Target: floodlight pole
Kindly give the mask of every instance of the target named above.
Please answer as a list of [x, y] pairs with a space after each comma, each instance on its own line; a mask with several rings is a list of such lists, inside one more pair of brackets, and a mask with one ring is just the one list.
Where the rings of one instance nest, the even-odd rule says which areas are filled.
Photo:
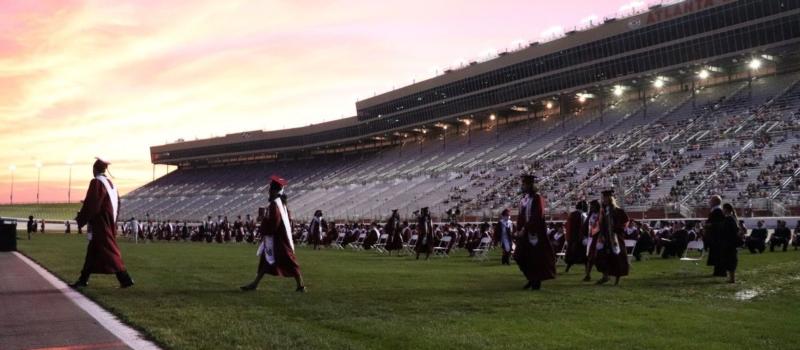
[[10, 205], [13, 206], [13, 195], [14, 189], [15, 175], [14, 170], [11, 170], [11, 181], [10, 200]]
[[40, 202], [40, 191], [41, 165], [37, 165], [37, 187], [36, 200], [37, 206]]
[[69, 171], [68, 190], [68, 204], [71, 203], [71, 188], [72, 170], [72, 164], [70, 164], [69, 167]]

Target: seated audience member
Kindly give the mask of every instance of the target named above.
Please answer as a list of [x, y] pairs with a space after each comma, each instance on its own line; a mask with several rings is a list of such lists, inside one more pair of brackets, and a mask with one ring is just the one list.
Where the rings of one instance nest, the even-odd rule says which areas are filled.
[[786, 222], [781, 220], [777, 221], [777, 226], [773, 234], [770, 239], [770, 252], [774, 252], [775, 246], [782, 246], [782, 250], [785, 252], [788, 248], [789, 242], [791, 236], [791, 232], [787, 226], [786, 228]]
[[766, 248], [767, 231], [764, 227], [764, 221], [757, 221], [757, 227], [751, 231], [750, 235], [746, 238], [745, 243], [746, 246], [752, 254], [759, 253], [763, 253]]

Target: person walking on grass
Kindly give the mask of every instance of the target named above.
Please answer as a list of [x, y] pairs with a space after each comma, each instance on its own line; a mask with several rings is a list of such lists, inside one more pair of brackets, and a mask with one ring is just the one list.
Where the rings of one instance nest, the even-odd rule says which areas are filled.
[[555, 265], [556, 257], [551, 243], [547, 235], [547, 224], [544, 217], [545, 202], [536, 185], [538, 178], [532, 175], [522, 175], [521, 180], [521, 191], [523, 195], [520, 204], [516, 228], [518, 230], [516, 246], [514, 257], [517, 264], [527, 281], [523, 289], [529, 289], [536, 291], [541, 289], [542, 282], [556, 277], [556, 269]]
[[296, 282], [296, 291], [303, 293], [307, 291], [305, 287], [301, 270], [296, 258], [294, 244], [292, 240], [291, 219], [286, 203], [286, 197], [283, 191], [287, 181], [277, 176], [272, 176], [269, 188], [269, 205], [261, 223], [260, 230], [261, 242], [258, 249], [259, 262], [256, 279], [249, 284], [239, 288], [244, 291], [252, 291], [256, 289], [263, 278], [266, 274], [284, 277], [293, 277]]
[[105, 174], [110, 163], [98, 157], [93, 166], [93, 173], [94, 177], [91, 181], [80, 211], [75, 219], [79, 228], [87, 225], [87, 237], [89, 241], [83, 267], [79, 279], [70, 286], [74, 288], [87, 287], [90, 274], [115, 274], [120, 284], [120, 288], [127, 288], [133, 286], [134, 282], [128, 273], [115, 238], [117, 233], [117, 217], [119, 210], [119, 199], [117, 189]]

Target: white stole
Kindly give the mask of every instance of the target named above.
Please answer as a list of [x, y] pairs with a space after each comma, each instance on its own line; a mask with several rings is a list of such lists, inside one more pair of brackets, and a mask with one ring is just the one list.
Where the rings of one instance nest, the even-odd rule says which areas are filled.
[[118, 193], [117, 188], [113, 188], [108, 180], [104, 175], [100, 174], [95, 178], [102, 183], [106, 190], [113, 209], [113, 221], [116, 225], [119, 202]]
[[[261, 243], [257, 251], [257, 257], [263, 254], [267, 262], [271, 265], [275, 263], [274, 244], [273, 237], [265, 234]], [[286, 234], [286, 239], [288, 242], [293, 253], [295, 249], [292, 237], [291, 226], [289, 222], [288, 213], [279, 196], [274, 201], [279, 210]]]
[[291, 225], [289, 220], [288, 213], [279, 196], [274, 201], [274, 202], [278, 208], [285, 230], [286, 238], [293, 253], [295, 251], [294, 242], [293, 244]]
[[[97, 180], [103, 185], [107, 192], [109, 201], [111, 202], [112, 210], [113, 224], [116, 225], [118, 209], [119, 204], [118, 191], [113, 187], [111, 185], [107, 178], [103, 174], [99, 174], [94, 178]], [[91, 225], [87, 225], [87, 238], [90, 242], [93, 237], [93, 231]]]
[[[521, 204], [524, 210], [522, 215], [525, 215], [525, 219], [526, 224], [530, 222], [531, 216], [531, 209], [533, 202], [533, 198], [527, 193], [523, 199], [522, 198]], [[528, 236], [528, 240], [532, 247], [538, 245], [538, 237], [535, 233], [533, 234], [527, 232]], [[525, 228], [518, 228], [521, 229]]]
[[511, 240], [512, 224], [510, 219], [500, 219], [501, 229], [501, 243], [503, 247], [504, 251], [510, 252], [512, 247]]

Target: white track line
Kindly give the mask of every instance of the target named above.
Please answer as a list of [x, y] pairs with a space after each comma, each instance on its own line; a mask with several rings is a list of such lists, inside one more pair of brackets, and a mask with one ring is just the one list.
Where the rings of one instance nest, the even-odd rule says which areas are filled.
[[50, 283], [54, 287], [59, 290], [71, 301], [84, 311], [94, 318], [101, 325], [131, 348], [138, 350], [160, 350], [160, 348], [153, 343], [143, 338], [140, 333], [124, 324], [113, 315], [101, 307], [97, 304], [71, 288], [62, 281], [36, 263], [20, 253], [14, 251], [14, 254]]

